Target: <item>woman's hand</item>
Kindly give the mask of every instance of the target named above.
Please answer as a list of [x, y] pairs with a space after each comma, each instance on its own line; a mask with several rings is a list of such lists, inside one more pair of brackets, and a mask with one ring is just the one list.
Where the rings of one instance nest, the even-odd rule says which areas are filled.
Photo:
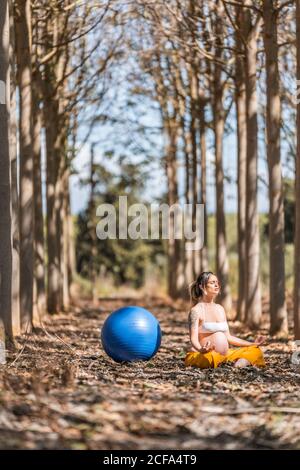
[[261, 335], [257, 337], [254, 343], [254, 345], [259, 346], [266, 342], [266, 338], [267, 339], [265, 336], [261, 336]]
[[198, 351], [204, 354], [211, 351], [215, 349], [215, 345], [210, 341], [209, 340], [201, 347], [202, 348]]

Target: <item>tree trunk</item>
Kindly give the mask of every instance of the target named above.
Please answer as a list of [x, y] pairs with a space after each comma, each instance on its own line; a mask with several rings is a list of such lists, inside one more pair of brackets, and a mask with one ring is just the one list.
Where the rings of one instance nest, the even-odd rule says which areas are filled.
[[[73, 217], [71, 213], [70, 206], [70, 192], [68, 188], [67, 212], [68, 222], [69, 227], [68, 228], [69, 237], [68, 241], [69, 245], [68, 244], [69, 249], [68, 258], [68, 277], [69, 285], [70, 299], [72, 299], [71, 288], [71, 286], [74, 281], [75, 276], [76, 272], [76, 254], [75, 241], [74, 226]], [[68, 184], [69, 186], [69, 182], [68, 180]]]
[[200, 142], [201, 164], [201, 172], [200, 195], [200, 203], [204, 205], [204, 235], [203, 246], [200, 253], [200, 271], [206, 271], [209, 269], [208, 264], [208, 252], [207, 245], [208, 241], [207, 218], [206, 196], [207, 192], [206, 183], [207, 171], [206, 169], [207, 165], [206, 160], [206, 131], [205, 108], [205, 97], [200, 94], [199, 101], [199, 124]]
[[[184, 195], [186, 204], [190, 204], [190, 154], [189, 150], [190, 146], [190, 134], [187, 130], [186, 119], [187, 112], [186, 105], [186, 90], [184, 86], [183, 87], [180, 65], [180, 61], [178, 59], [174, 75], [175, 78], [174, 83], [174, 87], [176, 95], [175, 100], [178, 108], [181, 143], [184, 157]], [[180, 258], [178, 270], [179, 275], [177, 281], [177, 289], [183, 298], [188, 299], [189, 294], [187, 286], [193, 281], [193, 266], [192, 251], [186, 249], [187, 241], [184, 236], [180, 243]]]
[[[171, 165], [171, 160], [175, 157], [174, 165], [175, 175], [175, 201], [178, 197], [177, 190], [177, 163], [176, 158], [177, 148], [181, 143], [185, 161], [184, 168], [185, 173], [184, 177], [185, 183], [185, 189], [186, 203], [189, 199], [189, 183], [190, 179], [189, 156], [189, 141], [188, 143], [189, 134], [186, 128], [186, 91], [182, 81], [180, 58], [177, 51], [173, 51], [172, 59], [174, 70], [168, 60], [168, 71], [171, 78], [174, 90], [174, 96], [172, 104], [174, 109], [173, 114], [173, 123], [175, 134], [172, 138], [174, 141], [174, 148], [170, 145], [171, 141], [171, 137], [169, 137], [169, 145], [166, 151], [174, 154], [169, 161]], [[192, 271], [193, 261], [188, 259], [189, 252], [186, 249], [186, 241], [184, 237], [180, 240], [171, 240], [174, 245], [174, 254], [175, 258], [173, 266], [176, 267], [176, 274], [174, 274], [172, 281], [174, 285], [172, 288], [174, 297], [188, 298], [188, 290], [187, 285], [192, 276]], [[171, 136], [170, 116], [168, 112], [165, 113], [167, 133]], [[173, 174], [173, 170], [169, 169], [169, 175]], [[169, 187], [174, 187], [172, 182]], [[171, 272], [170, 275], [169, 281], [171, 278]]]
[[273, 0], [264, 0], [263, 5], [264, 29], [264, 42], [266, 58], [267, 113], [266, 120], [267, 142], [267, 156], [269, 172], [269, 210], [270, 284], [270, 310], [271, 320], [270, 333], [273, 334], [279, 333], [284, 334], [288, 334], [288, 326], [285, 296], [284, 223], [284, 214], [280, 146], [281, 107], [279, 85], [278, 56], [277, 29], [277, 13], [275, 9]]
[[[226, 242], [226, 229], [224, 207], [224, 192], [223, 155], [223, 140], [225, 120], [225, 115], [223, 105], [223, 88], [221, 78], [221, 67], [216, 61], [214, 65], [213, 100], [213, 115], [215, 143], [215, 159], [216, 171], [215, 175], [216, 183], [216, 265], [217, 275], [221, 284], [221, 292], [220, 299], [222, 304], [226, 311], [231, 311], [232, 303], [229, 285], [228, 274], [229, 269]], [[216, 48], [215, 53], [215, 57], [220, 60], [222, 56], [221, 48], [222, 44], [222, 37], [223, 33], [222, 28], [221, 17], [223, 10], [220, 0], [218, 0], [218, 15], [215, 19]]]
[[96, 184], [94, 175], [95, 167], [95, 159], [94, 144], [92, 144], [90, 154], [90, 191], [89, 212], [90, 228], [91, 244], [90, 271], [90, 278], [92, 285], [92, 301], [95, 306], [97, 302], [97, 297], [96, 284], [97, 274], [95, 262], [97, 254], [97, 238], [94, 225], [95, 217], [95, 186]]
[[38, 79], [35, 75], [33, 78], [33, 86], [32, 90], [33, 96], [33, 147], [34, 169], [34, 209], [35, 223], [34, 238], [35, 264], [34, 269], [35, 273], [34, 312], [34, 319], [40, 321], [46, 309], [45, 278], [45, 264], [44, 241], [44, 219], [43, 214], [42, 191], [41, 164], [41, 115], [39, 94], [37, 91], [39, 88]]
[[244, 8], [246, 37], [247, 37], [246, 60], [246, 96], [247, 118], [247, 149], [246, 192], [246, 267], [247, 271], [246, 298], [246, 319], [249, 325], [254, 328], [258, 328], [261, 320], [261, 302], [260, 279], [260, 254], [259, 225], [257, 207], [257, 180], [258, 176], [257, 169], [258, 156], [257, 149], [258, 142], [257, 114], [256, 69], [257, 43], [257, 29], [251, 26], [251, 14], [249, 9]]
[[[190, 83], [191, 89], [191, 113], [190, 128], [192, 149], [192, 194], [193, 198], [192, 217], [192, 225], [194, 231], [197, 227], [196, 215], [197, 205], [199, 203], [198, 198], [199, 193], [200, 179], [198, 173], [198, 160], [197, 137], [197, 112], [198, 90], [197, 92], [198, 84], [198, 80], [194, 64], [192, 64], [191, 69], [191, 79]], [[200, 250], [193, 250], [192, 257], [193, 255], [193, 274], [194, 280], [199, 274], [199, 266]]]
[[69, 268], [70, 265], [69, 260], [70, 251], [69, 249], [70, 237], [71, 235], [69, 231], [70, 227], [69, 220], [69, 170], [68, 166], [66, 166], [63, 177], [63, 205], [62, 209], [63, 221], [63, 236], [62, 259], [62, 266], [63, 292], [63, 306], [64, 310], [68, 310], [70, 305], [70, 282], [69, 277], [70, 273]]
[[[66, 206], [67, 210], [68, 226], [68, 231], [69, 235], [68, 244], [69, 253], [68, 254], [68, 276], [70, 297], [70, 301], [72, 301], [72, 297], [71, 286], [75, 279], [76, 273], [76, 255], [75, 226], [73, 216], [71, 212], [70, 191], [70, 183], [71, 179], [70, 170], [69, 171], [69, 176], [67, 184], [68, 185], [67, 194]], [[78, 114], [76, 110], [72, 113], [70, 125], [71, 141], [70, 153], [74, 156], [76, 149], [76, 141], [78, 126]]]
[[20, 299], [21, 325], [22, 331], [30, 331], [32, 327], [33, 301], [33, 258], [34, 254], [33, 245], [34, 224], [33, 211], [33, 199], [34, 195], [33, 184], [33, 165], [32, 142], [32, 105], [31, 82], [31, 36], [30, 27], [31, 23], [30, 6], [30, 0], [17, 0], [15, 6], [16, 15], [15, 18], [18, 72], [18, 79], [20, 99], [20, 121], [19, 125], [20, 133]]
[[[246, 248], [246, 167], [247, 145], [246, 110], [246, 96], [245, 73], [245, 63], [242, 55], [245, 51], [242, 44], [240, 34], [236, 33], [235, 40], [235, 46], [237, 51], [236, 56], [235, 84], [236, 92], [235, 98], [236, 102], [237, 134], [237, 139], [238, 153], [237, 157], [238, 177], [237, 176], [238, 184], [238, 275], [239, 273], [238, 286], [237, 319], [243, 322], [246, 317], [246, 274], [245, 270]], [[242, 29], [242, 7], [236, 7], [236, 24], [240, 32]]]
[[0, 151], [0, 211], [1, 215], [0, 222], [0, 312], [0, 353], [3, 360], [3, 348], [5, 348], [5, 336], [3, 330], [3, 326], [7, 336], [13, 338], [12, 299], [12, 231], [11, 208], [11, 183], [9, 139], [10, 96], [9, 50], [9, 32], [10, 28], [8, 2], [5, 0], [0, 3], [0, 140], [1, 144]]
[[[184, 151], [185, 157], [185, 201], [189, 208], [194, 204], [194, 200], [195, 178], [194, 180], [195, 173], [195, 169], [194, 165], [195, 159], [195, 155], [193, 155], [193, 141], [191, 129], [191, 123], [184, 126], [185, 140], [185, 147]], [[193, 263], [194, 254], [192, 250], [187, 250], [186, 247], [189, 242], [184, 236], [184, 271], [185, 275], [186, 285], [189, 285], [195, 279], [194, 268], [194, 261]], [[189, 118], [184, 121], [190, 120], [189, 109], [186, 102], [185, 105], [185, 115]], [[194, 146], [194, 152], [195, 150], [195, 144]]]
[[15, 44], [15, 39], [13, 6], [11, 1], [9, 6], [10, 18], [10, 68], [11, 84], [10, 103], [11, 107], [10, 112], [10, 148], [11, 170], [11, 190], [12, 212], [12, 241], [13, 245], [12, 258], [12, 297], [13, 333], [15, 337], [20, 334], [20, 248], [19, 225], [19, 206], [18, 183], [17, 147], [17, 130], [18, 126], [17, 119], [16, 78]]
[[[37, 44], [33, 45], [33, 60], [34, 68], [32, 71], [32, 102], [33, 124], [33, 154], [34, 166], [33, 170], [34, 178], [34, 297], [33, 320], [39, 322], [46, 311], [45, 272], [45, 246], [44, 223], [43, 207], [42, 188], [42, 175], [41, 146], [42, 114], [40, 106], [42, 98], [42, 80], [41, 73], [39, 69], [38, 57], [41, 47]], [[33, 26], [33, 35], [35, 43], [41, 42], [41, 30], [39, 22], [36, 20]]]
[[[166, 169], [168, 185], [168, 201], [169, 207], [178, 203], [177, 169], [177, 160], [176, 156], [177, 150], [177, 146], [178, 130], [177, 125], [172, 119], [168, 126], [168, 133], [169, 143], [167, 147], [166, 164]], [[168, 294], [173, 298], [177, 298], [179, 294], [177, 287], [178, 275], [178, 269], [180, 258], [180, 240], [176, 239], [174, 235], [175, 218], [173, 212], [170, 213], [170, 232], [168, 242]]]
[[54, 143], [55, 137], [55, 120], [57, 116], [53, 109], [54, 105], [54, 97], [52, 102], [51, 94], [44, 99], [44, 117], [46, 128], [46, 144], [47, 166], [46, 175], [47, 221], [47, 254], [48, 258], [47, 271], [47, 309], [49, 313], [57, 313], [60, 309], [60, 301], [59, 297], [60, 283], [60, 270], [57, 240], [57, 230], [54, 207], [55, 201], [55, 190], [57, 174], [57, 163], [55, 160]]
[[[294, 331], [295, 339], [300, 339], [300, 99], [298, 94], [297, 111], [297, 142], [296, 165], [295, 192], [295, 215], [296, 225], [295, 230], [294, 275]], [[296, 33], [297, 55], [297, 76], [298, 92], [300, 87], [300, 0], [296, 0], [296, 27], [297, 31]]]
[[[47, 305], [48, 313], [54, 313], [59, 312], [63, 306], [63, 274], [62, 270], [63, 262], [63, 222], [62, 217], [64, 193], [63, 182], [65, 168], [67, 133], [67, 124], [68, 118], [64, 96], [66, 82], [65, 77], [68, 72], [68, 62], [69, 56], [68, 48], [63, 49], [57, 48], [57, 52], [45, 66], [45, 75], [48, 79], [44, 81], [44, 105], [46, 132], [47, 170], [47, 230], [48, 262]], [[63, 30], [66, 26], [67, 18], [57, 12], [53, 20], [53, 28], [48, 31], [49, 40], [58, 45], [63, 38]], [[52, 45], [50, 51], [54, 51]]]
[[[46, 133], [46, 151], [47, 159], [46, 182], [47, 216], [47, 255], [48, 259], [47, 270], [47, 309], [49, 313], [57, 313], [61, 310], [62, 302], [61, 291], [62, 293], [60, 263], [60, 241], [61, 225], [58, 219], [59, 193], [59, 149], [58, 135], [59, 121], [58, 104], [53, 87], [52, 83], [50, 79], [44, 82], [44, 95], [43, 99], [44, 105], [44, 118]], [[53, 76], [51, 65], [47, 63], [47, 76]]]

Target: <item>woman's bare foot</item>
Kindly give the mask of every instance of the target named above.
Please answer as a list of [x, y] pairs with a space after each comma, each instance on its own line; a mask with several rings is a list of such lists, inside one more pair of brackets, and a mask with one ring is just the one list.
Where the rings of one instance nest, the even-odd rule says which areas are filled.
[[252, 364], [247, 360], [242, 358], [239, 359], [235, 362], [234, 367], [238, 367], [241, 368], [246, 367]]

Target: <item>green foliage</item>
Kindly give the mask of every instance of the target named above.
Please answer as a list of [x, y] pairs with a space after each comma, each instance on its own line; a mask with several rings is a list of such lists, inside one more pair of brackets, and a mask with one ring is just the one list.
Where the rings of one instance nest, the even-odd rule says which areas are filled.
[[[148, 264], [156, 264], [157, 258], [163, 251], [161, 240], [146, 240], [140, 239], [134, 240], [130, 238], [123, 240], [118, 238], [119, 228], [119, 196], [127, 196], [128, 207], [133, 204], [143, 202], [141, 194], [144, 188], [143, 164], [138, 166], [129, 162], [125, 157], [121, 157], [118, 162], [119, 169], [118, 173], [101, 164], [95, 164], [93, 169], [94, 197], [87, 208], [78, 216], [77, 225], [77, 238], [76, 242], [77, 254], [77, 271], [85, 278], [89, 279], [92, 267], [102, 277], [107, 275], [112, 276], [116, 285], [128, 283], [136, 288], [143, 286]], [[96, 217], [96, 207], [103, 203], [108, 203], [114, 206], [117, 217], [116, 229], [117, 238], [101, 240], [95, 237], [96, 226], [100, 219]], [[92, 257], [92, 247], [94, 242], [96, 246], [96, 256]], [[85, 180], [82, 184], [87, 184], [89, 180]], [[128, 215], [128, 223], [131, 219]]]

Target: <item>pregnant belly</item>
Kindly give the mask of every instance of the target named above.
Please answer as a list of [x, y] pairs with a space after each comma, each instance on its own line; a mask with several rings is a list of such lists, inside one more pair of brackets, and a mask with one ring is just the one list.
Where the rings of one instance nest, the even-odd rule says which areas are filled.
[[201, 346], [204, 346], [207, 341], [210, 341], [215, 347], [215, 351], [221, 353], [219, 354], [226, 355], [229, 349], [228, 345], [228, 341], [225, 334], [222, 332], [216, 332], [216, 333], [201, 335], [199, 339], [200, 341]]

